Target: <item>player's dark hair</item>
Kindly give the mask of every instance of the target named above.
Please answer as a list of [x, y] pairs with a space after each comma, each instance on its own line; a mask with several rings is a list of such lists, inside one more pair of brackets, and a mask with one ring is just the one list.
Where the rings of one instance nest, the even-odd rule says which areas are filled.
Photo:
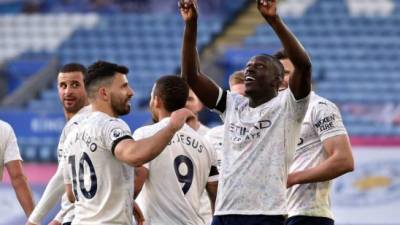
[[181, 108], [184, 108], [189, 94], [189, 87], [185, 81], [181, 77], [174, 75], [169, 75], [159, 78], [156, 82], [154, 92], [154, 96], [158, 96], [162, 101], [166, 110], [169, 112], [172, 112]]
[[86, 92], [88, 93], [89, 97], [93, 97], [93, 92], [95, 89], [100, 83], [111, 82], [114, 77], [115, 74], [118, 73], [125, 74], [125, 75], [129, 73], [129, 69], [127, 67], [120, 65], [104, 61], [98, 61], [89, 66], [88, 70], [88, 74], [85, 78], [85, 84]]
[[62, 73], [79, 72], [81, 72], [84, 76], [85, 78], [87, 75], [87, 70], [85, 66], [81, 64], [77, 63], [69, 63], [64, 65], [60, 68], [59, 72]]

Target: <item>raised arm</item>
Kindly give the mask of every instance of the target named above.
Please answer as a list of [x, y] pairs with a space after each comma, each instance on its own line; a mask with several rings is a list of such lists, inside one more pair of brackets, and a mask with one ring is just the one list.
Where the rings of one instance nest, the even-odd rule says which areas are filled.
[[196, 0], [180, 0], [179, 5], [180, 11], [185, 24], [183, 43], [182, 47], [181, 76], [186, 80], [190, 87], [204, 104], [209, 108], [215, 108], [220, 95], [219, 91], [220, 87], [214, 82], [205, 75], [201, 74], [200, 70], [200, 66], [198, 54], [196, 47], [197, 41], [197, 27], [198, 9]]
[[257, 0], [258, 5], [258, 9], [262, 15], [268, 23], [273, 29], [279, 38], [289, 58], [295, 67], [294, 71], [294, 75], [290, 77], [289, 83], [289, 87], [293, 94], [296, 99], [301, 99], [305, 97], [310, 93], [311, 87], [311, 61], [305, 49], [304, 48], [294, 35], [284, 23], [283, 21], [277, 13], [277, 0]]

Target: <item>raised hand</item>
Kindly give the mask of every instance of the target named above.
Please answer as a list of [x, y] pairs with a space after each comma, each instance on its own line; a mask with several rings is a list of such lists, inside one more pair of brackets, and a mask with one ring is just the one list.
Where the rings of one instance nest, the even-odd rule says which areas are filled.
[[197, 20], [198, 14], [198, 9], [197, 0], [179, 0], [178, 5], [182, 17], [185, 22], [193, 21]]
[[264, 18], [268, 19], [269, 18], [274, 18], [278, 15], [277, 12], [277, 0], [257, 0], [257, 7], [260, 12]]
[[192, 111], [189, 110], [185, 108], [183, 108], [173, 112], [171, 115], [169, 124], [171, 128], [175, 131], [177, 131], [188, 121], [189, 121], [196, 117], [195, 116]]

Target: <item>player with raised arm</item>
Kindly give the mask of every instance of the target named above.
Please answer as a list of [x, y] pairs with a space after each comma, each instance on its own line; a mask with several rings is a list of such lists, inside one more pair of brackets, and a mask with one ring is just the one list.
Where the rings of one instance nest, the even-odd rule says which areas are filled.
[[[217, 152], [218, 164], [218, 169], [220, 170], [222, 155], [223, 146], [224, 132], [224, 125], [220, 125], [211, 129], [207, 132], [205, 137], [208, 142], [212, 145], [214, 150]], [[229, 83], [230, 91], [233, 93], [237, 93], [244, 96], [245, 92], [245, 86], [244, 82], [245, 78], [243, 71], [235, 71], [229, 78]]]
[[13, 129], [9, 124], [4, 121], [0, 120], [0, 181], [2, 181], [3, 175], [3, 170], [4, 166], [6, 167], [13, 187], [16, 194], [17, 198], [27, 217], [30, 215], [34, 207], [34, 203], [31, 190], [29, 186], [28, 182], [23, 170], [22, 161], [20, 154], [16, 136]]
[[66, 157], [63, 146], [65, 139], [72, 129], [76, 128], [81, 120], [87, 116], [91, 111], [85, 89], [84, 84], [84, 78], [87, 73], [87, 69], [83, 65], [76, 63], [70, 63], [61, 67], [57, 79], [57, 86], [59, 98], [63, 106], [64, 115], [67, 122], [61, 134], [57, 149], [58, 153], [58, 162], [59, 162], [57, 170], [47, 185], [42, 197], [29, 218], [27, 225], [40, 224], [43, 219], [61, 198], [61, 210], [51, 222], [50, 225], [69, 225], [74, 217], [73, 208], [73, 204], [69, 202], [65, 193], [65, 188], [63, 178], [63, 168]]
[[65, 149], [68, 153], [68, 164], [65, 168], [64, 175], [69, 200], [75, 202], [75, 216], [71, 224], [83, 224], [87, 225], [94, 224], [132, 224], [133, 188], [133, 167], [140, 166], [156, 157], [166, 147], [173, 137], [176, 131], [180, 129], [188, 118], [194, 115], [188, 110], [182, 109], [173, 112], [167, 125], [153, 136], [137, 141], [133, 140], [130, 129], [126, 123], [117, 117], [130, 113], [130, 101], [134, 91], [130, 88], [126, 74], [130, 71], [126, 67], [103, 61], [98, 61], [90, 66], [85, 81], [85, 86], [93, 111], [86, 119], [81, 122], [79, 129], [75, 129], [68, 135], [64, 145]]
[[[311, 91], [309, 106], [301, 128], [300, 138], [295, 152], [293, 164], [291, 165], [287, 183], [289, 188], [287, 192], [288, 212], [288, 218], [286, 225], [334, 225], [333, 215], [330, 209], [330, 199], [329, 195], [331, 187], [331, 180], [353, 170], [354, 170], [354, 162], [351, 150], [351, 145], [339, 111], [335, 104]], [[287, 80], [293, 75], [293, 65], [283, 50], [274, 55], [283, 63], [286, 72], [285, 77], [286, 82], [282, 82], [281, 89], [284, 90], [288, 88], [288, 84]]]
[[[140, 196], [142, 198], [144, 213], [147, 225], [185, 225], [189, 224], [198, 225], [202, 225], [206, 224], [200, 213], [200, 197], [204, 190], [207, 190], [212, 210], [214, 207], [218, 184], [217, 180], [218, 176], [216, 153], [212, 148], [205, 140], [203, 136], [187, 125], [184, 125], [175, 135], [171, 142], [161, 154], [143, 167], [145, 168], [141, 173], [143, 178], [140, 180], [145, 180], [144, 187]], [[184, 107], [188, 94], [189, 89], [187, 84], [182, 78], [175, 76], [164, 76], [157, 81], [152, 91], [150, 103], [150, 107], [153, 119], [156, 123], [152, 125], [143, 127], [136, 130], [133, 136], [136, 140], [148, 137], [165, 127], [170, 119], [171, 112]]]
[[181, 14], [185, 22], [185, 26], [182, 56], [182, 74], [190, 86], [203, 103], [209, 108], [220, 112], [225, 124], [225, 135], [223, 153], [216, 207], [213, 225], [250, 225], [261, 224], [272, 225], [284, 223], [284, 216], [287, 212], [286, 207], [286, 183], [289, 167], [292, 160], [302, 121], [307, 110], [311, 85], [311, 62], [309, 56], [296, 38], [289, 30], [277, 13], [277, 5], [275, 0], [261, 0], [257, 1], [259, 11], [278, 36], [284, 48], [288, 50], [288, 55], [295, 67], [294, 75], [290, 79], [289, 88], [283, 92], [277, 93], [283, 77], [283, 67], [279, 60], [272, 56], [263, 54], [252, 57], [247, 64], [245, 70], [245, 97], [224, 91], [206, 76], [200, 73], [199, 65], [196, 60], [197, 54], [196, 47], [197, 25], [197, 3], [193, 0], [182, 1], [180, 3]]

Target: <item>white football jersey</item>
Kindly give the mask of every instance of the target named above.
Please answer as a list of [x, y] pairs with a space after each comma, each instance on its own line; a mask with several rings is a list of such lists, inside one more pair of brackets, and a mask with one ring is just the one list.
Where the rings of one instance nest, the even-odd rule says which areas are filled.
[[64, 145], [65, 150], [68, 155], [68, 170], [65, 183], [72, 184], [74, 194], [76, 199], [74, 212], [75, 216], [72, 222], [73, 225], [115, 224], [130, 225], [133, 223], [132, 215], [133, 199], [133, 168], [117, 160], [114, 155], [114, 148], [120, 141], [131, 137], [131, 132], [127, 124], [123, 121], [119, 119], [111, 117], [104, 113], [100, 112], [93, 112], [90, 116], [79, 124], [79, 129], [75, 129], [68, 135]]
[[216, 152], [217, 153], [218, 165], [218, 169], [221, 170], [220, 166], [221, 167], [223, 147], [224, 129], [224, 125], [220, 125], [213, 128], [208, 131], [205, 137], [207, 141], [211, 144], [213, 148]]
[[[200, 199], [200, 210], [199, 208], [200, 215], [203, 219], [207, 225], [212, 223], [212, 211], [210, 202], [207, 191], [204, 191]], [[200, 127], [195, 131], [203, 137], [205, 136], [210, 129], [211, 128], [209, 128], [201, 123], [200, 122]]]
[[244, 215], [279, 215], [286, 214], [286, 186], [287, 176], [299, 135], [302, 121], [308, 107], [309, 97], [297, 101], [289, 89], [280, 93], [273, 99], [255, 108], [249, 107], [249, 99], [238, 94], [227, 93], [225, 112], [222, 115], [225, 127], [224, 146], [215, 215], [239, 214]]
[[[294, 157], [294, 161], [290, 168], [290, 172], [300, 171], [317, 166], [322, 162], [326, 160], [328, 156], [324, 150], [322, 142], [327, 139], [339, 135], [347, 135], [340, 113], [335, 104], [319, 96], [312, 92], [310, 100], [310, 104], [302, 125], [300, 139], [298, 142]], [[330, 200], [329, 195], [331, 184], [330, 180], [325, 182], [311, 183], [307, 184], [295, 185], [287, 190], [288, 202], [288, 210], [289, 216], [294, 216], [301, 215], [333, 218], [330, 208]]]
[[[182, 129], [177, 132], [169, 144], [163, 152], [153, 160], [144, 165], [149, 171], [149, 176], [144, 185], [139, 197], [144, 205], [141, 205], [145, 216], [147, 225], [204, 225], [205, 223], [199, 213], [201, 195], [205, 189], [207, 182], [218, 181], [218, 171], [216, 165], [216, 157], [214, 152], [202, 136], [185, 124]], [[140, 128], [133, 135], [136, 140], [146, 138], [153, 135], [163, 128], [168, 124], [169, 118], [166, 118], [158, 123]]]
[[201, 123], [200, 126], [196, 132], [203, 136], [207, 134], [206, 133], [211, 129]]
[[[78, 127], [79, 127], [80, 122], [85, 119], [92, 113], [92, 109], [91, 105], [84, 107], [80, 110], [67, 122], [62, 131], [57, 148], [58, 154], [59, 167], [61, 167], [61, 171], [65, 170], [64, 169], [63, 167], [68, 163], [66, 160], [67, 155], [65, 153], [63, 145], [65, 141], [66, 138], [70, 132]], [[60, 222], [66, 223], [71, 222], [74, 216], [73, 204], [68, 200], [66, 193], [62, 196], [61, 203], [61, 211], [63, 211], [63, 221]]]
[[3, 169], [5, 164], [11, 161], [18, 160], [22, 160], [20, 154], [16, 136], [12, 127], [7, 123], [1, 120], [0, 121], [0, 174], [0, 181], [2, 180], [3, 174]]

